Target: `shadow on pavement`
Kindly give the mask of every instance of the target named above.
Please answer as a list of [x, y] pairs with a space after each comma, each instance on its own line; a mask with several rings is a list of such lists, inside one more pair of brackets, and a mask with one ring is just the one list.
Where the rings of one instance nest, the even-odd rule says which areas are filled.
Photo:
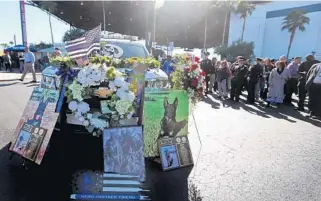
[[[0, 87], [4, 87], [14, 85], [19, 83], [21, 82], [12, 82], [10, 83], [0, 84]], [[15, 80], [16, 80], [16, 79], [15, 78]]]
[[212, 98], [216, 95], [213, 96], [213, 94], [209, 94], [209, 95], [203, 97], [201, 101], [202, 101], [212, 106], [212, 108], [217, 109], [221, 108], [220, 107], [220, 104], [212, 100], [215, 98]]
[[[33, 163], [27, 164], [28, 170], [22, 164], [23, 160], [15, 155], [12, 160], [9, 160], [11, 153], [8, 152], [8, 145], [0, 150], [0, 201], [67, 201], [72, 193], [71, 180], [72, 182], [72, 174], [83, 169], [98, 170], [103, 171], [103, 158], [102, 139], [83, 135], [75, 136], [67, 132], [54, 132], [50, 142], [48, 150], [41, 165], [39, 166]], [[146, 174], [147, 178], [146, 185], [148, 189], [152, 190], [151, 195], [153, 201], [201, 201], [200, 194], [196, 187], [188, 184], [188, 177], [191, 171], [192, 167], [188, 167], [167, 172], [163, 172], [160, 165], [146, 159]]]

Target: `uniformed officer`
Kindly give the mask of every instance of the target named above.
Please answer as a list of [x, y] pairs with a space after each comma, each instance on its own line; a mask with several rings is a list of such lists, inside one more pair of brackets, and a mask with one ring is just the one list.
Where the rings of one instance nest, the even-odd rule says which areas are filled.
[[262, 60], [261, 58], [257, 58], [256, 60], [256, 64], [250, 67], [248, 77], [248, 95], [247, 99], [248, 103], [253, 104], [257, 95], [259, 89], [259, 85], [260, 77], [262, 73], [262, 68], [261, 64]]
[[202, 61], [201, 64], [201, 68], [206, 74], [206, 80], [205, 78], [206, 84], [206, 94], [211, 93], [212, 93], [212, 89], [214, 84], [213, 80], [216, 80], [212, 78], [215, 73], [215, 69], [213, 65], [211, 60], [208, 58], [210, 54], [211, 53], [205, 52], [205, 57]]
[[246, 60], [244, 57], [240, 57], [237, 64], [232, 68], [231, 69], [232, 74], [233, 76], [231, 82], [230, 100], [234, 100], [238, 102], [239, 101], [239, 97], [241, 93], [243, 87], [245, 83], [246, 77], [248, 73], [248, 65], [246, 64]]
[[319, 61], [315, 60], [314, 56], [312, 55], [307, 55], [306, 57], [306, 61], [302, 62], [299, 67], [298, 70], [299, 77], [298, 90], [299, 98], [298, 107], [294, 108], [299, 111], [304, 111], [304, 103], [306, 96], [307, 92], [305, 88], [306, 82], [306, 75], [307, 73], [314, 64], [319, 63]]

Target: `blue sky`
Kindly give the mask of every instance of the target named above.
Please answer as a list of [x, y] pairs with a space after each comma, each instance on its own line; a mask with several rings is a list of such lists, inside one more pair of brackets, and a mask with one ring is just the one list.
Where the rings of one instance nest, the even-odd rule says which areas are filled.
[[[22, 44], [21, 28], [20, 17], [20, 12], [19, 1], [15, 0], [8, 1], [4, 1], [0, 0], [0, 10], [1, 18], [0, 43], [7, 43], [14, 40], [14, 33], [16, 37], [17, 44]], [[48, 14], [47, 14], [38, 8], [31, 6], [26, 5], [26, 17], [27, 37], [28, 43], [38, 43], [42, 41], [51, 43], [51, 40]], [[52, 16], [52, 24], [55, 44], [56, 43], [62, 42], [63, 33], [70, 28], [68, 24]]]

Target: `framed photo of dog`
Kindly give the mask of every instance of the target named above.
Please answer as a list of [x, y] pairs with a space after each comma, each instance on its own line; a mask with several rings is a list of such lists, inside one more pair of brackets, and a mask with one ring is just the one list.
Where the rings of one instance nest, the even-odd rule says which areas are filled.
[[188, 166], [193, 165], [193, 160], [187, 136], [180, 136], [178, 137], [168, 137], [160, 138], [158, 141], [159, 150], [161, 161], [162, 167], [164, 171], [175, 169]]
[[145, 87], [144, 113], [143, 119], [144, 125], [144, 149], [145, 157], [155, 157], [159, 156], [159, 152], [157, 143], [159, 138], [166, 137], [187, 136], [188, 132], [189, 103], [189, 100], [187, 92], [183, 90], [174, 90], [167, 88], [157, 88]]

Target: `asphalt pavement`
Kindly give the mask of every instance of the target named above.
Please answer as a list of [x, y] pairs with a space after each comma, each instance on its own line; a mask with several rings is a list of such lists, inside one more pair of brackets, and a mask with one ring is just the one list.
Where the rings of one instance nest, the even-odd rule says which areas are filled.
[[[210, 95], [200, 103], [196, 107], [189, 120], [189, 136], [195, 165], [192, 169], [187, 168], [166, 172], [161, 171], [159, 165], [147, 161], [147, 171], [148, 183], [152, 191], [152, 197], [154, 201], [183, 201], [187, 200], [224, 201], [321, 201], [321, 123], [316, 120], [307, 119], [304, 113], [300, 113], [287, 106], [281, 106], [281, 108], [265, 108], [263, 104], [250, 105], [228, 101], [219, 100], [216, 95]], [[83, 139], [77, 142], [74, 137], [67, 137], [67, 133], [54, 135], [48, 152], [41, 166], [37, 167], [31, 166], [27, 171], [21, 164], [21, 159], [14, 157], [11, 161], [6, 145], [13, 138], [12, 134], [15, 127], [35, 84], [30, 84], [28, 78], [25, 84], [14, 80], [0, 82], [0, 200], [4, 201], [69, 200], [71, 174], [78, 168], [89, 168], [84, 165], [90, 163], [94, 168], [101, 165], [100, 155], [91, 155], [90, 148], [86, 147], [87, 139]]]

